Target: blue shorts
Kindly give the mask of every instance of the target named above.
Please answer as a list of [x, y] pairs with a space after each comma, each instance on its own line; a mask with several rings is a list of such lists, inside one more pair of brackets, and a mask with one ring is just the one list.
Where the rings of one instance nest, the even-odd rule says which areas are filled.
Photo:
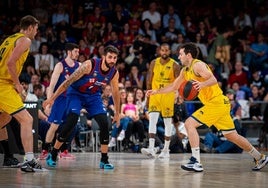
[[66, 112], [69, 114], [71, 112], [75, 113], [79, 115], [82, 108], [86, 109], [89, 115], [89, 118], [99, 114], [106, 114], [107, 112], [105, 107], [102, 101], [101, 94], [102, 93], [90, 94], [84, 94], [72, 89], [67, 91], [67, 107]]
[[60, 124], [65, 120], [66, 116], [65, 112], [66, 106], [66, 97], [64, 96], [59, 96], [54, 102], [53, 106], [52, 107], [51, 112], [48, 118], [48, 122], [56, 124], [60, 125], [58, 124]]

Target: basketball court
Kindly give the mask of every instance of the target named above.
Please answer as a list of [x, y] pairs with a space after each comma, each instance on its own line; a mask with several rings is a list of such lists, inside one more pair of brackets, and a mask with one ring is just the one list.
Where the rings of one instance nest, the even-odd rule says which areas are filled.
[[[268, 166], [264, 167], [261, 171], [254, 172], [250, 169], [254, 166], [253, 159], [247, 153], [237, 154], [201, 154], [202, 163], [204, 168], [204, 172], [199, 173], [183, 171], [179, 165], [186, 163], [191, 153], [171, 154], [170, 160], [149, 159], [139, 153], [128, 153], [114, 152], [109, 154], [110, 158], [109, 161], [115, 165], [115, 169], [103, 171], [98, 168], [100, 153], [90, 152], [84, 153], [75, 153], [77, 160], [58, 160], [58, 168], [46, 168], [45, 161], [42, 161], [43, 167], [48, 169], [42, 172], [30, 173], [25, 173], [15, 168], [1, 168], [0, 187], [8, 188], [25, 187], [69, 187], [73, 188], [78, 187], [129, 187], [127, 188], [138, 187], [166, 188], [178, 187], [189, 188], [187, 187], [200, 188], [214, 187], [237, 188], [241, 187], [246, 188], [263, 188], [268, 186]], [[24, 156], [16, 155], [21, 161]], [[3, 160], [3, 155], [1, 155], [1, 160], [1, 164]]]

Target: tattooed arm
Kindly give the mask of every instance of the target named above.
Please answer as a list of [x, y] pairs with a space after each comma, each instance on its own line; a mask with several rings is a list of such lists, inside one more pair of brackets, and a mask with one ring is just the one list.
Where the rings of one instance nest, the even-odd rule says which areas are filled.
[[44, 108], [48, 105], [52, 106], [52, 103], [53, 105], [55, 99], [62, 93], [67, 90], [67, 89], [71, 84], [79, 79], [84, 75], [90, 73], [91, 69], [92, 69], [92, 65], [90, 60], [87, 60], [74, 72], [64, 81], [52, 95], [50, 98], [43, 102], [43, 106]]

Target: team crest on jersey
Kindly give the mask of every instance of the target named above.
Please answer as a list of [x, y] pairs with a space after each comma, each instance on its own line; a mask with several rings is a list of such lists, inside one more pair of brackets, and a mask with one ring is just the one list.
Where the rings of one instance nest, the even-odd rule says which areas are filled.
[[89, 83], [94, 83], [96, 79], [94, 78], [90, 78], [89, 81]]
[[97, 71], [96, 71], [93, 73], [93, 77], [97, 77], [98, 73], [97, 75]]
[[150, 111], [156, 111], [157, 109], [157, 107], [155, 106], [151, 106]]
[[171, 111], [170, 108], [166, 108], [165, 110], [165, 114], [170, 114]]

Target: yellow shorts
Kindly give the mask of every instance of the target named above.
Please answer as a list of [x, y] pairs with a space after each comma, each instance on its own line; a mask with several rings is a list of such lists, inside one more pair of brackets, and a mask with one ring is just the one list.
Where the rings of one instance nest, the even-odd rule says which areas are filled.
[[175, 94], [174, 92], [170, 92], [172, 93], [162, 94], [151, 95], [149, 99], [149, 112], [160, 112], [162, 116], [163, 117], [167, 118], [168, 117], [173, 117], [174, 113]]
[[21, 110], [24, 109], [24, 105], [22, 99], [18, 93], [15, 89], [13, 85], [7, 84], [5, 84], [1, 83], [0, 86], [0, 111], [3, 111], [11, 115], [12, 115]]
[[225, 131], [234, 130], [235, 128], [232, 118], [230, 113], [231, 107], [229, 100], [226, 96], [222, 95], [223, 96], [216, 97], [207, 104], [206, 104], [202, 107], [193, 113], [192, 116], [194, 118], [201, 123], [208, 126], [209, 127], [213, 125], [219, 130]]

